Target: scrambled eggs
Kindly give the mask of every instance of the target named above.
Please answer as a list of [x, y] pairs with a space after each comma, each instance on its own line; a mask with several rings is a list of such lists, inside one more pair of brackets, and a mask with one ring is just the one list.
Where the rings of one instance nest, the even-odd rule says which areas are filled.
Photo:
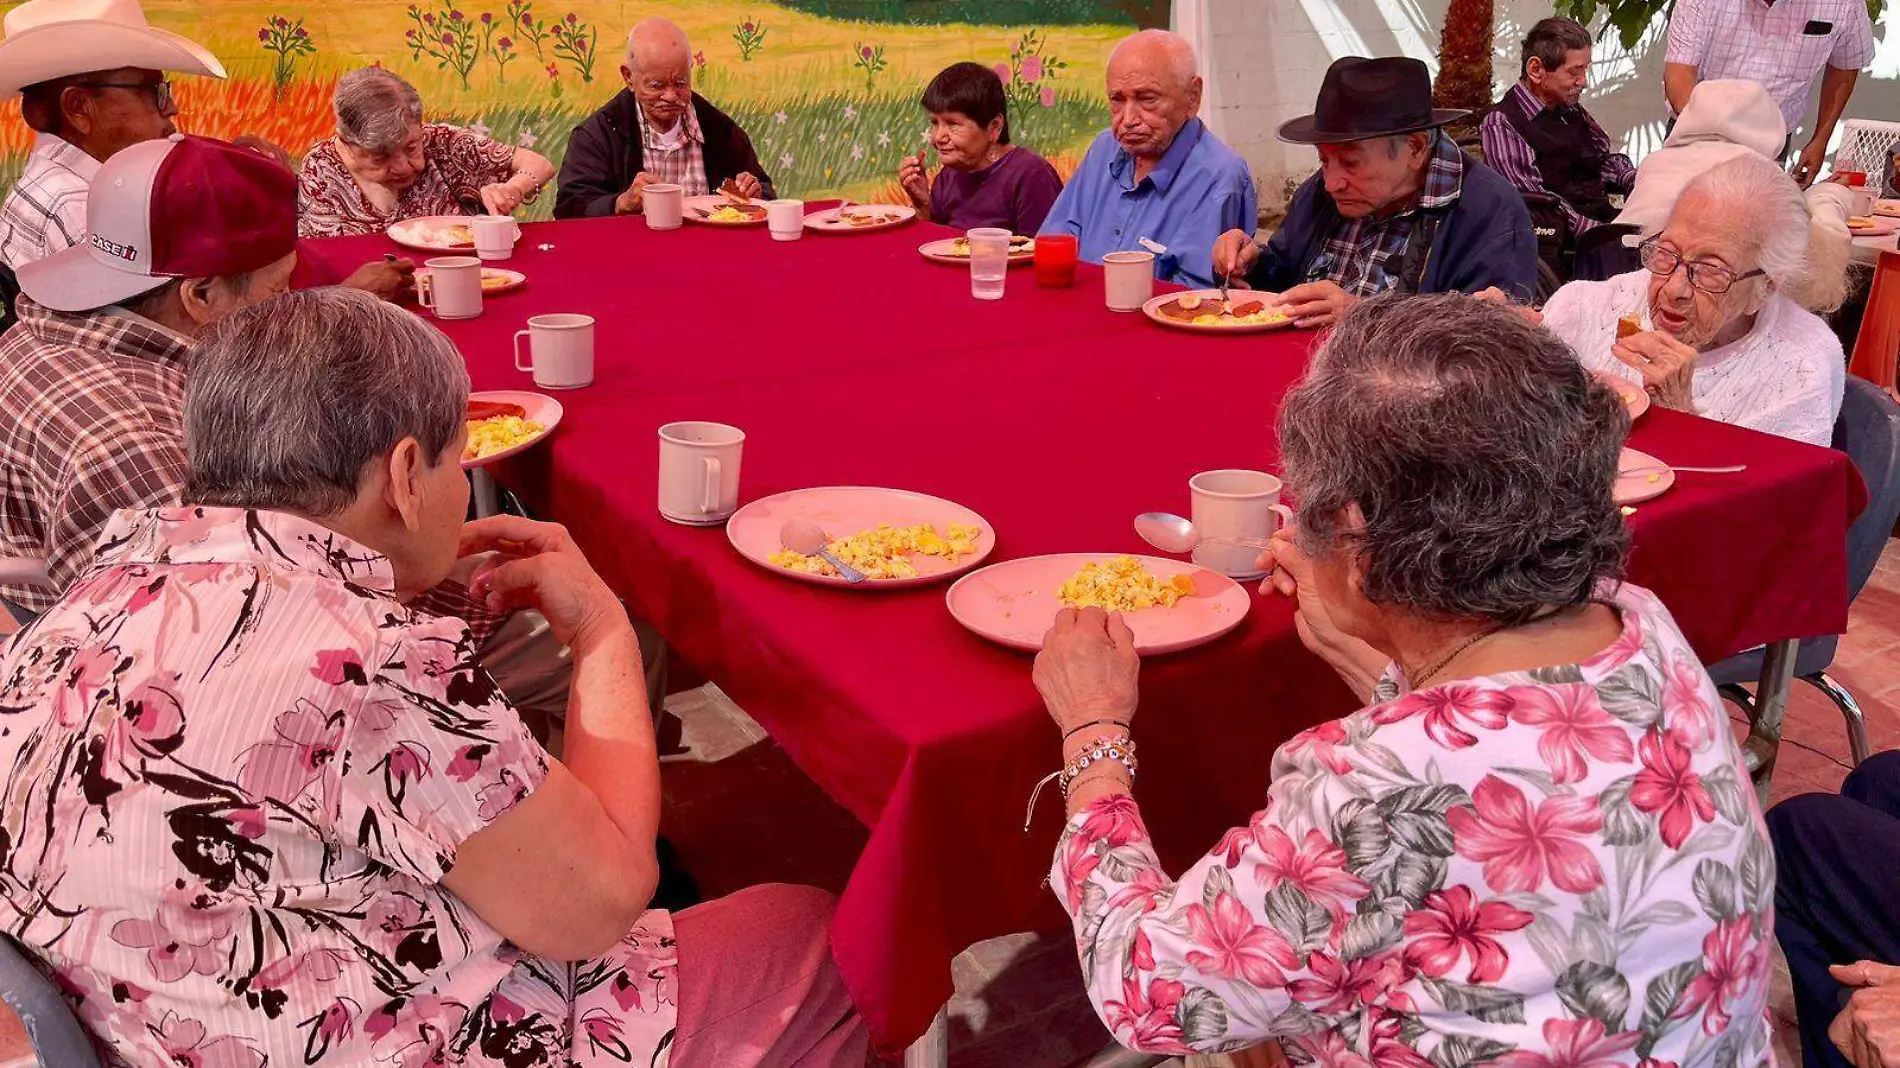
[[547, 429], [540, 423], [520, 417], [509, 415], [469, 421], [467, 438], [462, 459], [466, 461], [487, 457], [531, 440]]
[[474, 245], [474, 234], [471, 226], [458, 224], [434, 228], [423, 226], [412, 227], [407, 236], [409, 240], [425, 246], [449, 249], [468, 247]]
[[709, 213], [708, 217], [709, 221], [725, 223], [743, 223], [756, 221], [763, 214], [756, 210], [747, 210], [742, 207], [730, 204], [724, 204]]
[[1198, 316], [1188, 321], [1197, 325], [1223, 326], [1251, 325], [1284, 322], [1289, 318], [1285, 313], [1271, 306], [1263, 306], [1260, 310], [1251, 314], [1241, 315], [1236, 314], [1224, 315], [1217, 312]]
[[[913, 554], [948, 558], [953, 563], [958, 556], [973, 552], [981, 530], [976, 526], [950, 525], [940, 534], [934, 525], [924, 524], [902, 527], [880, 524], [875, 528], [828, 542], [826, 549], [839, 559], [863, 572], [871, 579], [898, 579], [915, 577], [920, 573], [906, 556]], [[780, 567], [798, 572], [828, 576], [838, 575], [836, 569], [817, 556], [808, 557], [787, 548], [772, 554], [770, 560]]]
[[1057, 592], [1059, 603], [1072, 608], [1099, 607], [1110, 612], [1125, 612], [1157, 607], [1173, 607], [1182, 597], [1194, 593], [1194, 584], [1190, 575], [1180, 574], [1165, 582], [1152, 574], [1135, 558], [1123, 555], [1104, 561], [1092, 561], [1065, 582]]

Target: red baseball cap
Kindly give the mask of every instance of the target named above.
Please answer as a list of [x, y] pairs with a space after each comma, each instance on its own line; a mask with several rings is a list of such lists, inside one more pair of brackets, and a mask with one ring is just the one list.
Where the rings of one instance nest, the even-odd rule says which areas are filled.
[[266, 267], [294, 251], [297, 239], [297, 180], [277, 162], [224, 141], [181, 134], [128, 146], [104, 163], [90, 185], [87, 208], [88, 231], [79, 245], [19, 268], [20, 288], [34, 301], [56, 311], [78, 312], [107, 306], [150, 291], [174, 278], [223, 278]]

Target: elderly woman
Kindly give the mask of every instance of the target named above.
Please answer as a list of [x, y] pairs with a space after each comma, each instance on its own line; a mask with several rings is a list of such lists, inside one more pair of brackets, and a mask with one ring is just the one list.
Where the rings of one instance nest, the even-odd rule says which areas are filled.
[[[121, 512], [105, 534], [96, 566], [0, 655], [0, 924], [61, 979], [85, 1025], [118, 1064], [648, 1065], [861, 1065], [867, 1041], [826, 950], [827, 896], [801, 887], [757, 887], [674, 916], [645, 909], [654, 886], [658, 772], [636, 641], [623, 610], [561, 528], [505, 516], [463, 526], [468, 490], [460, 467], [468, 380], [455, 347], [423, 322], [360, 293], [338, 289], [295, 292], [231, 318], [194, 358], [185, 418], [194, 506]], [[474, 587], [493, 606], [535, 605], [575, 654], [564, 763], [546, 754], [474, 659], [473, 641], [461, 620], [415, 614], [403, 602], [441, 581], [461, 556], [492, 551]]]
[[556, 172], [549, 160], [525, 148], [507, 146], [465, 129], [424, 121], [420, 96], [408, 82], [382, 67], [367, 67], [350, 72], [338, 80], [333, 99], [338, 133], [314, 147], [304, 159], [299, 178], [300, 237], [346, 236], [378, 232], [403, 219], [432, 215], [509, 214], [534, 199]]
[[1660, 405], [1818, 445], [1830, 444], [1844, 389], [1844, 355], [1835, 333], [1814, 311], [1838, 307], [1846, 292], [1850, 251], [1844, 225], [1816, 223], [1798, 185], [1770, 160], [1745, 155], [1716, 166], [1687, 184], [1661, 232], [1640, 246], [1643, 269], [1599, 282], [1574, 282], [1556, 291], [1543, 310], [1544, 324], [1571, 346], [1587, 367], [1643, 385]]
[[997, 72], [981, 64], [967, 61], [950, 65], [927, 85], [920, 104], [930, 117], [927, 145], [936, 149], [942, 168], [933, 180], [929, 177], [925, 150], [903, 160], [899, 169], [899, 182], [922, 217], [959, 229], [997, 226], [1025, 236], [1037, 233], [1064, 184], [1050, 163], [1030, 150], [1011, 144], [1005, 91]]
[[1588, 376], [1559, 341], [1506, 308], [1454, 296], [1378, 297], [1349, 310], [1281, 409], [1280, 432], [1286, 481], [1300, 502], [1300, 527], [1274, 538], [1271, 586], [1298, 599], [1299, 636], [1355, 689], [1367, 707], [1296, 736], [1274, 755], [1268, 805], [1176, 880], [1160, 867], [1133, 795], [1128, 725], [1136, 709], [1138, 663], [1126, 625], [1093, 609], [1058, 619], [1035, 666], [1035, 679], [1063, 735], [1069, 820], [1056, 852], [1051, 883], [1073, 917], [1090, 995], [1118, 1041], [1149, 1052], [1220, 1051], [1280, 1038], [1296, 1060], [1338, 1068], [1477, 1064], [1516, 1068], [1675, 1064], [1685, 1068], [1767, 1064], [1772, 855], [1713, 684], [1654, 595], [1616, 580], [1628, 540], [1611, 495], [1626, 418], [1614, 393]]

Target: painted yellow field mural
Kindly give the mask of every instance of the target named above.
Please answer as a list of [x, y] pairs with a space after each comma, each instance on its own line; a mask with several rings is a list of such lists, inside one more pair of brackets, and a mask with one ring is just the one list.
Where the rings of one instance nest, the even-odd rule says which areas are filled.
[[[417, 84], [431, 118], [472, 126], [500, 140], [533, 147], [559, 162], [570, 128], [622, 88], [618, 71], [628, 29], [643, 16], [665, 15], [683, 26], [695, 49], [695, 87], [745, 126], [781, 189], [794, 196], [848, 195], [861, 198], [896, 189], [891, 177], [902, 154], [916, 145], [926, 124], [917, 100], [929, 78], [949, 63], [968, 59], [994, 66], [1007, 78], [1015, 139], [1051, 157], [1065, 174], [1106, 119], [1102, 82], [1107, 51], [1136, 21], [1126, 0], [787, 0], [783, 3], [674, 0], [632, 4], [615, 0], [328, 0], [144, 0], [153, 23], [197, 39], [220, 57], [233, 76], [227, 81], [179, 77], [180, 128], [218, 136], [255, 132], [299, 154], [333, 131], [328, 99], [336, 77], [350, 68], [380, 62]], [[31, 142], [13, 104], [0, 111], [0, 181], [10, 181]], [[932, 24], [911, 22], [925, 8]], [[547, 197], [529, 215], [546, 214]]]

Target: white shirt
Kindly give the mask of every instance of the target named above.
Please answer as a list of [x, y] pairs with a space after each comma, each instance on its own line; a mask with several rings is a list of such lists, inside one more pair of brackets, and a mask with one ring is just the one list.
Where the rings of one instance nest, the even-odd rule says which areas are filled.
[[23, 173], [0, 204], [0, 261], [13, 270], [80, 243], [86, 231], [89, 184], [100, 168], [101, 162], [53, 134], [37, 133]]
[[[1845, 359], [1840, 342], [1823, 320], [1777, 292], [1759, 314], [1751, 331], [1733, 343], [1699, 353], [1690, 388], [1697, 411], [1705, 417], [1817, 445], [1830, 446], [1844, 391]], [[1642, 375], [1612, 355], [1618, 320], [1626, 314], [1646, 313], [1649, 272], [1641, 270], [1600, 282], [1576, 281], [1561, 287], [1543, 308], [1544, 325], [1573, 348], [1586, 367], [1642, 385]]]
[[1826, 66], [1849, 70], [1860, 70], [1872, 61], [1876, 45], [1864, 0], [1777, 0], [1771, 5], [1759, 0], [1677, 0], [1668, 26], [1666, 62], [1696, 66], [1699, 80], [1730, 78], [1756, 81], [1766, 88], [1780, 107], [1788, 130], [1793, 131], [1805, 115], [1814, 78]]

